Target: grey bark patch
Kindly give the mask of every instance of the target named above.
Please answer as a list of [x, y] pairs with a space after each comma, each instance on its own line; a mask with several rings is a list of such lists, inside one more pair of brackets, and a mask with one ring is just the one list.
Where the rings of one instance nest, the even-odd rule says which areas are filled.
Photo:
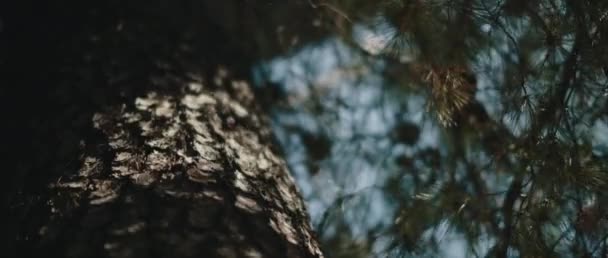
[[255, 199], [254, 201], [254, 199], [241, 195], [237, 195], [235, 205], [238, 208], [250, 213], [258, 213], [262, 211], [262, 209]]
[[217, 103], [217, 101], [213, 98], [212, 97], [205, 94], [200, 94], [196, 95], [187, 95], [181, 100], [181, 104], [185, 105], [187, 108], [194, 109], [194, 110], [199, 109], [205, 105], [210, 104], [208, 105], [213, 105]]

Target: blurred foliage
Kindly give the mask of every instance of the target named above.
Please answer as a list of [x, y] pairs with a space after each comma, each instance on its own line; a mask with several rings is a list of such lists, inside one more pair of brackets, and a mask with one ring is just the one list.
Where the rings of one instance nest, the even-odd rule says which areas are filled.
[[308, 4], [320, 14], [323, 27], [335, 33], [325, 41], [311, 43], [273, 61], [263, 62], [267, 82], [284, 90], [287, 101], [273, 106], [277, 135], [286, 150], [289, 161], [311, 206], [311, 210], [329, 257], [605, 257], [608, 253], [608, 166], [608, 77], [608, 2], [585, 0], [393, 0], [371, 1], [309, 0]]

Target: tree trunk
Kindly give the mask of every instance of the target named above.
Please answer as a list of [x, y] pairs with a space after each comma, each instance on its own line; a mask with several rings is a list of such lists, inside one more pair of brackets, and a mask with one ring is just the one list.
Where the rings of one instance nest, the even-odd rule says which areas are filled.
[[[5, 202], [10, 203], [11, 227], [6, 230], [12, 239], [12, 254], [24, 257], [38, 256], [77, 257], [322, 257], [303, 202], [283, 160], [274, 146], [268, 123], [258, 107], [244, 71], [253, 59], [225, 31], [232, 25], [208, 17], [218, 16], [216, 2], [211, 9], [206, 1], [161, 1], [167, 3], [107, 3], [96, 6], [76, 1], [65, 11], [63, 6], [37, 4], [44, 14], [38, 24], [17, 28], [17, 19], [5, 19], [3, 25], [13, 41], [7, 45], [17, 51], [7, 59], [14, 62], [14, 74], [30, 86], [16, 90], [14, 108], [26, 112], [14, 120], [25, 139], [9, 143], [16, 151], [17, 174], [8, 179]], [[22, 60], [24, 53], [38, 55], [37, 68]], [[43, 50], [27, 44], [33, 37], [47, 44]], [[40, 14], [36, 11], [24, 16], [30, 18]], [[26, 75], [33, 70], [38, 73], [32, 78]]]

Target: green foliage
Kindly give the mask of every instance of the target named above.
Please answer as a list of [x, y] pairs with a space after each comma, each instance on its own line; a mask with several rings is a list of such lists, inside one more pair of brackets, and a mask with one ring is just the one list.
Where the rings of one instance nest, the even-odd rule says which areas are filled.
[[[449, 231], [462, 235], [470, 256], [575, 257], [600, 257], [608, 252], [607, 204], [608, 176], [606, 142], [600, 142], [598, 135], [608, 134], [606, 129], [597, 129], [608, 122], [608, 1], [544, 0], [525, 1], [521, 0], [399, 0], [365, 1], [318, 0], [313, 3], [325, 15], [341, 21], [328, 24], [347, 42], [353, 43], [352, 27], [361, 25], [372, 29], [384, 42], [381, 50], [373, 53], [358, 52], [369, 58], [386, 62], [383, 80], [410, 96], [424, 94], [427, 106], [434, 116], [440, 132], [440, 146], [436, 148], [417, 147], [424, 124], [403, 123], [394, 127], [389, 136], [395, 145], [404, 144], [413, 148], [394, 161], [400, 172], [387, 180], [383, 188], [396, 207], [393, 223], [384, 233], [393, 236], [392, 254], [408, 256], [439, 255], [443, 239], [431, 236], [445, 223]], [[495, 98], [481, 100], [480, 96], [489, 95]]]

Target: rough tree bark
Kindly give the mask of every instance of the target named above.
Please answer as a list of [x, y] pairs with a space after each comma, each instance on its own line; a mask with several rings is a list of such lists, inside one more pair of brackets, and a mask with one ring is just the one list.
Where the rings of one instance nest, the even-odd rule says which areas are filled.
[[[30, 127], [23, 129], [32, 139], [24, 154], [33, 164], [21, 164], [20, 174], [9, 181], [18, 183], [7, 196], [13, 221], [10, 230], [14, 254], [25, 257], [47, 255], [69, 257], [322, 257], [303, 202], [282, 158], [274, 146], [268, 124], [242, 71], [252, 60], [226, 34], [224, 25], [206, 16], [217, 15], [217, 3], [189, 1], [158, 3], [146, 2], [137, 4], [112, 3], [95, 6], [76, 3], [72, 11], [60, 11], [61, 6], [42, 6], [61, 14], [62, 21], [49, 26], [55, 35], [45, 35], [40, 28], [41, 38], [59, 37], [56, 43], [48, 40], [39, 70], [50, 76], [45, 78], [51, 87], [39, 90], [38, 95], [20, 99], [35, 107], [31, 115], [19, 119], [30, 121]], [[24, 108], [24, 104], [16, 103], [15, 109]], [[10, 20], [4, 25], [10, 30]], [[75, 20], [65, 19], [64, 13]]]
[[219, 71], [215, 88], [200, 82], [192, 82], [182, 89], [183, 94], [169, 95], [155, 92], [139, 97], [132, 103], [111, 107], [94, 115], [91, 122], [101, 135], [97, 141], [83, 140], [81, 166], [77, 174], [61, 177], [51, 184], [51, 194], [46, 202], [50, 210], [50, 219], [39, 228], [40, 243], [51, 248], [61, 246], [69, 257], [91, 257], [101, 253], [114, 257], [156, 256], [169, 257], [192, 257], [203, 254], [220, 257], [321, 257], [320, 252], [309, 225], [306, 210], [282, 159], [272, 149], [268, 127], [253, 106], [253, 96], [245, 81], [225, 80], [223, 71]]

